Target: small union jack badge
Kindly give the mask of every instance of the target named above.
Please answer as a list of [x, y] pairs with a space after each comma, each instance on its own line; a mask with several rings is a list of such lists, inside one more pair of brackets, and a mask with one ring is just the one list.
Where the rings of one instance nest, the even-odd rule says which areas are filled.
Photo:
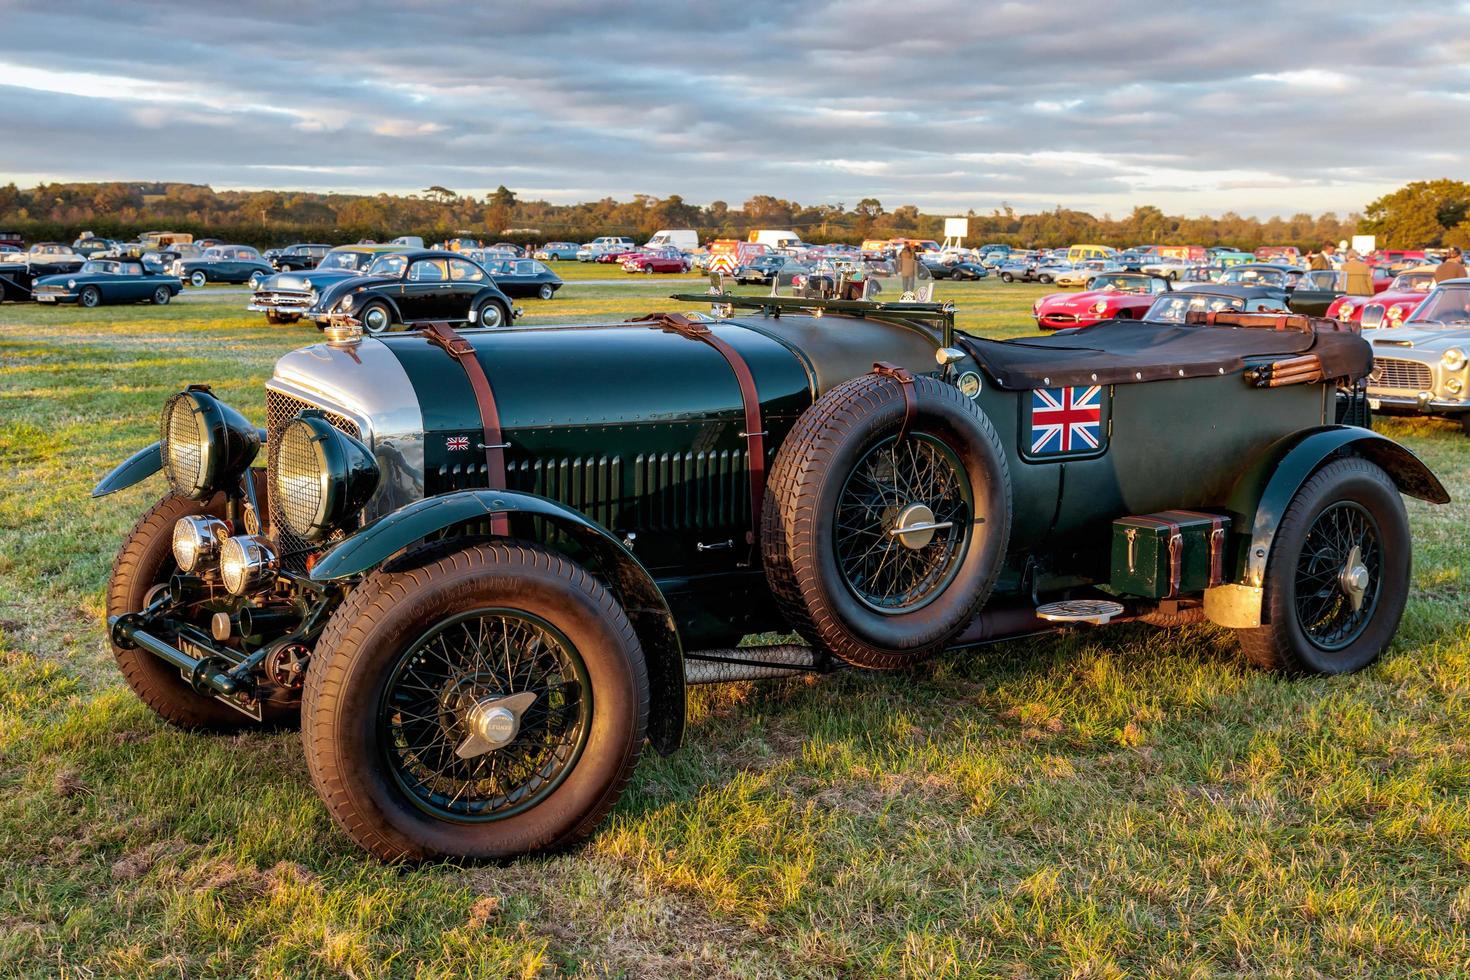
[[470, 449], [470, 444], [469, 437], [464, 435], [450, 436], [446, 438], [446, 451], [464, 451]]

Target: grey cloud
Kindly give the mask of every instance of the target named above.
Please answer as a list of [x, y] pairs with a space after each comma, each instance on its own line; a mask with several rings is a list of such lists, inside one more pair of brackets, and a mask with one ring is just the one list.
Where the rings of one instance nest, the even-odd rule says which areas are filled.
[[[1353, 210], [1401, 182], [1462, 171], [1470, 153], [1465, 40], [1445, 31], [1444, 17], [1415, 17], [1367, 3], [1173, 4], [1148, 8], [1113, 0], [1078, 7], [1050, 2], [978, 4], [965, 0], [710, 4], [666, 3], [427, 4], [362, 0], [336, 13], [276, 1], [236, 6], [87, 1], [65, 7], [8, 6], [0, 52], [0, 177], [175, 179], [227, 186], [409, 191], [435, 183], [478, 193], [502, 183], [559, 200], [641, 193], [739, 201], [757, 193], [848, 204], [867, 196], [939, 210], [1064, 206], [1118, 212], [1140, 202], [1191, 211]], [[135, 92], [47, 92], [30, 86], [73, 88], [75, 74], [142, 80], [173, 101], [139, 101]]]

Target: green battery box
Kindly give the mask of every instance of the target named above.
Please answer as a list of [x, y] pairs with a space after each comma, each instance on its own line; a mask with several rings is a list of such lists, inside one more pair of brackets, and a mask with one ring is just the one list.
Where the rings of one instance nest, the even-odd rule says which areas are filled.
[[1199, 593], [1224, 582], [1226, 541], [1231, 520], [1221, 515], [1191, 511], [1173, 510], [1153, 514], [1124, 517], [1113, 521], [1111, 561], [1111, 587], [1116, 593], [1159, 599]]

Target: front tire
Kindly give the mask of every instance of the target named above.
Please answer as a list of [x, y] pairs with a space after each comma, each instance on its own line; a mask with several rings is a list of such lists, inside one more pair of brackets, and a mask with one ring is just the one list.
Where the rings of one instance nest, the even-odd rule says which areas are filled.
[[[225, 498], [221, 493], [207, 503], [172, 495], [162, 498], [141, 516], [124, 540], [116, 558], [109, 581], [106, 604], [107, 617], [142, 611], [149, 595], [157, 586], [166, 585], [176, 569], [172, 551], [172, 536], [175, 524], [181, 517], [207, 515], [224, 518]], [[152, 711], [171, 724], [190, 730], [233, 731], [255, 725], [248, 717], [211, 697], [196, 693], [183, 679], [178, 669], [144, 650], [113, 645], [115, 659], [127, 685]], [[263, 719], [277, 723], [289, 721], [297, 712], [294, 704], [267, 700], [263, 705]]]
[[[430, 545], [367, 577], [334, 614], [317, 646], [303, 699], [303, 738], [310, 777], [336, 823], [353, 840], [384, 860], [497, 859], [563, 848], [588, 836], [615, 804], [639, 757], [647, 723], [649, 688], [643, 653], [631, 625], [612, 595], [594, 577], [559, 555], [528, 543], [498, 541], [445, 551], [446, 545]], [[472, 712], [528, 692], [537, 694], [500, 747], [485, 751], [470, 738]]]
[[374, 302], [366, 305], [361, 312], [358, 318], [367, 334], [376, 336], [387, 332], [392, 328], [394, 320], [391, 310], [384, 303]]
[[477, 319], [480, 326], [491, 328], [503, 327], [509, 325], [510, 319], [509, 311], [497, 301], [491, 299], [480, 306]]
[[1001, 280], [1006, 283], [1010, 283], [1014, 282], [1014, 276], [1008, 272], [1004, 272], [1000, 274]]
[[95, 308], [101, 305], [101, 294], [99, 289], [94, 286], [86, 286], [79, 293], [79, 304], [88, 308]]
[[1411, 540], [1403, 499], [1387, 474], [1376, 464], [1353, 456], [1329, 463], [1305, 482], [1292, 500], [1276, 534], [1265, 572], [1263, 604], [1266, 625], [1238, 632], [1244, 655], [1258, 667], [1290, 674], [1340, 674], [1359, 670], [1373, 662], [1390, 643], [1406, 605], [1411, 569]]

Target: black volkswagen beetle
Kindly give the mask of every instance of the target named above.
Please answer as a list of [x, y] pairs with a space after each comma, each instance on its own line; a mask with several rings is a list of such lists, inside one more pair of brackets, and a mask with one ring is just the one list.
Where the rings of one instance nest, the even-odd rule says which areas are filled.
[[512, 307], [509, 299], [484, 268], [459, 253], [435, 250], [414, 250], [379, 255], [362, 275], [333, 282], [322, 288], [316, 307], [326, 315], [345, 314], [360, 321], [365, 331], [376, 336], [400, 326], [435, 321], [458, 323], [472, 322], [488, 328], [509, 325], [520, 311]]

